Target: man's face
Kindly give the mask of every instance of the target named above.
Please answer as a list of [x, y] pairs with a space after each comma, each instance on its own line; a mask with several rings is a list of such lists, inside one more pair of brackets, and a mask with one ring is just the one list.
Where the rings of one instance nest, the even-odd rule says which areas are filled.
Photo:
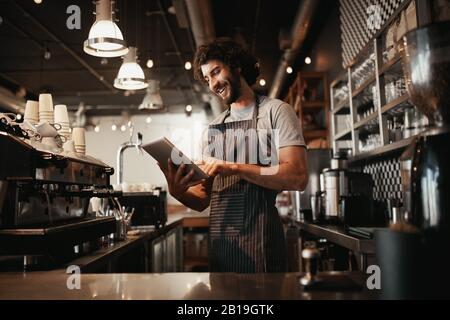
[[222, 62], [218, 60], [211, 60], [201, 66], [201, 68], [204, 78], [204, 79], [208, 85], [210, 90], [218, 96], [228, 105], [232, 104], [238, 99], [241, 94], [241, 85], [240, 78], [238, 70], [232, 72], [229, 67]]

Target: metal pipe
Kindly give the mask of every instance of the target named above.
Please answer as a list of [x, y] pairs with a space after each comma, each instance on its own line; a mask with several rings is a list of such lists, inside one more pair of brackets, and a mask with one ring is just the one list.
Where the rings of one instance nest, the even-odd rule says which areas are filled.
[[211, 41], [215, 38], [215, 31], [211, 6], [210, 0], [186, 0], [187, 9], [189, 15], [192, 32], [197, 46], [202, 45]]
[[[142, 134], [140, 133], [137, 134], [137, 140], [133, 142], [132, 140], [133, 132], [132, 132], [130, 136], [130, 141], [123, 143], [119, 148], [117, 154], [117, 185], [119, 186], [122, 184], [123, 180], [123, 155], [125, 150], [131, 148], [136, 148], [137, 151], [139, 155], [143, 155], [142, 142]], [[134, 127], [132, 127], [132, 131], [134, 131]]]
[[312, 20], [320, 2], [317, 0], [304, 0], [299, 7], [291, 31], [291, 46], [283, 54], [281, 59], [268, 96], [272, 98], [277, 98], [281, 91], [282, 87], [287, 75], [286, 72], [286, 68], [295, 62], [295, 60], [299, 53], [302, 45], [308, 33], [312, 23]]

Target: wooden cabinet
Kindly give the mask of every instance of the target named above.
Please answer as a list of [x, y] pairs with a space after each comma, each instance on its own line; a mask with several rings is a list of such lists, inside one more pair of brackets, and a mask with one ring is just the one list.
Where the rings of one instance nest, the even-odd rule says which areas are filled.
[[158, 273], [163, 272], [179, 272], [183, 271], [183, 230], [181, 226], [170, 230], [165, 234], [151, 241], [150, 246], [150, 272], [154, 272]]
[[313, 148], [328, 148], [329, 144], [329, 102], [328, 81], [326, 73], [318, 72], [299, 72], [294, 82], [289, 89], [288, 93], [284, 100], [292, 106], [296, 112], [302, 124], [303, 134], [308, 147]]

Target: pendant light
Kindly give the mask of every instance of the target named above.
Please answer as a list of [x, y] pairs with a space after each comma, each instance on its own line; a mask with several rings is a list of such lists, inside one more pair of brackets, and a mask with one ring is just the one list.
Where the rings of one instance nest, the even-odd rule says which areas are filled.
[[114, 82], [114, 87], [124, 90], [138, 90], [143, 89], [148, 87], [148, 84], [145, 80], [145, 76], [143, 70], [137, 62], [137, 47], [129, 47], [129, 51], [123, 58], [123, 62], [120, 68], [117, 76]]
[[128, 50], [121, 31], [113, 20], [113, 9], [111, 0], [96, 0], [96, 20], [89, 32], [88, 38], [84, 43], [84, 51], [88, 54], [99, 57], [118, 57], [127, 54]]
[[149, 85], [147, 89], [147, 92], [142, 102], [139, 106], [139, 110], [157, 110], [162, 109], [165, 107], [164, 106], [160, 92], [159, 83], [161, 83], [157, 80], [149, 80]]

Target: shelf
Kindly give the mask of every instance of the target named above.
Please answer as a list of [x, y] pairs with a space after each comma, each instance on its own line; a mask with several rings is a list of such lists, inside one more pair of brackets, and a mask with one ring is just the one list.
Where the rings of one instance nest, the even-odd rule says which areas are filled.
[[384, 113], [385, 113], [396, 107], [409, 99], [409, 95], [407, 94], [404, 95], [393, 100], [387, 104], [382, 107], [381, 112]]
[[375, 75], [373, 75], [367, 79], [364, 83], [352, 92], [352, 98], [356, 97], [358, 95], [362, 92], [373, 82], [375, 82]]
[[351, 157], [349, 157], [349, 162], [353, 164], [360, 161], [366, 160], [388, 154], [396, 152], [400, 152], [404, 149], [413, 141], [416, 136], [413, 136], [387, 145], [376, 148], [370, 151], [364, 152]]
[[325, 101], [305, 101], [301, 103], [304, 108], [323, 108], [325, 105]]
[[398, 62], [400, 61], [401, 57], [400, 53], [399, 55], [398, 53], [395, 57], [383, 65], [379, 70], [378, 75], [380, 76], [390, 69], [394, 65]]
[[352, 129], [350, 128], [343, 131], [338, 134], [336, 134], [333, 138], [333, 140], [338, 141], [352, 140], [351, 139], [351, 133]]
[[350, 114], [350, 112], [349, 101], [341, 101], [341, 102], [337, 104], [337, 105], [332, 111], [333, 114], [337, 115], [341, 115]]
[[327, 138], [328, 134], [328, 131], [326, 130], [312, 130], [310, 131], [305, 131], [303, 132], [304, 138], [308, 140], [312, 139], [321, 138]]
[[299, 103], [300, 107], [300, 110], [302, 110], [302, 113], [316, 113], [322, 110], [325, 110], [326, 104], [324, 101], [305, 101]]
[[361, 120], [356, 123], [355, 122], [354, 128], [356, 129], [361, 127], [373, 120], [377, 118], [378, 116], [378, 112], [374, 112], [365, 118]]

